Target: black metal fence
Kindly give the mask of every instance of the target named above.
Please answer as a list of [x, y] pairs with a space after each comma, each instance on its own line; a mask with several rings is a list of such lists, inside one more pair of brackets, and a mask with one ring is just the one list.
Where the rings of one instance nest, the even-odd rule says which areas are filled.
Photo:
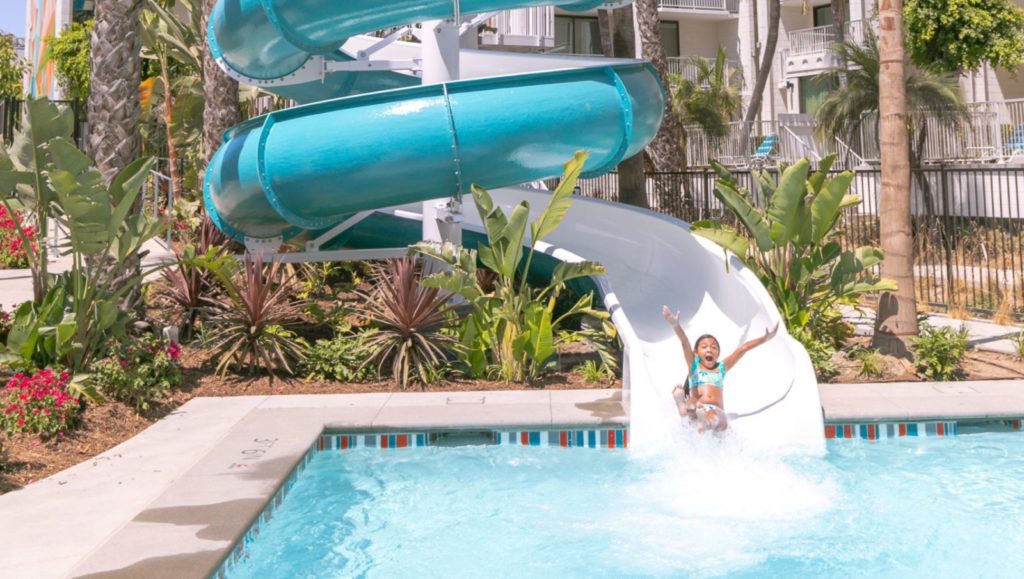
[[[0, 104], [0, 136], [4, 143], [11, 143], [22, 114], [24, 101], [20, 99], [1, 99]], [[84, 138], [87, 133], [86, 110], [86, 104], [76, 98], [75, 100], [58, 100], [52, 102], [62, 107], [70, 107], [74, 115], [74, 122], [73, 137], [77, 145], [84, 150], [85, 146]]]
[[[913, 171], [911, 192], [912, 220], [915, 249], [915, 280], [919, 300], [936, 307], [1010, 316], [1024, 317], [1024, 167], [997, 166], [965, 168], [940, 165]], [[655, 210], [689, 221], [707, 219], [734, 224], [734, 218], [714, 195], [716, 173], [698, 170], [678, 173], [652, 173], [647, 175], [645, 191], [649, 206]], [[847, 209], [842, 226], [842, 243], [849, 248], [880, 244], [878, 215], [880, 187], [880, 170], [873, 169], [857, 171], [850, 191], [862, 198], [862, 204]], [[613, 201], [619, 201], [618, 174], [612, 173], [598, 178], [580, 181], [580, 194]], [[749, 190], [754, 204], [763, 206], [749, 171], [733, 172], [735, 180]]]

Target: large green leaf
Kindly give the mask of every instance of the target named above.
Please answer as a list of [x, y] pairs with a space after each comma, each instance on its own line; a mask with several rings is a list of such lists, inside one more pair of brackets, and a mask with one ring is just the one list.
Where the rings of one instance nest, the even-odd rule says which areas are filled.
[[826, 237], [837, 222], [843, 201], [852, 182], [854, 174], [848, 171], [840, 174], [825, 184], [814, 198], [811, 204], [812, 234], [812, 243], [819, 243]]
[[607, 274], [607, 269], [602, 265], [596, 262], [585, 261], [581, 262], [559, 262], [554, 269], [549, 286], [550, 287], [558, 287], [568, 281], [584, 277]]
[[527, 330], [523, 335], [525, 339], [525, 351], [533, 367], [541, 365], [555, 355], [553, 327], [550, 310], [539, 303], [533, 302], [528, 305], [524, 315], [524, 319]]
[[421, 280], [421, 285], [425, 287], [434, 288], [438, 288], [444, 291], [459, 295], [471, 302], [482, 295], [481, 294], [476, 284], [475, 275], [460, 269], [456, 270], [444, 271], [429, 276]]
[[[134, 161], [120, 171], [111, 182], [109, 188], [109, 193], [114, 205], [118, 207], [112, 221], [117, 224], [122, 221], [137, 198], [156, 161], [154, 157], [144, 157]], [[128, 209], [121, 209], [120, 205], [126, 205]]]
[[507, 279], [513, 278], [523, 256], [523, 243], [525, 236], [526, 228], [529, 217], [529, 205], [524, 201], [516, 206], [509, 217], [506, 225], [499, 235], [501, 255], [496, 256], [500, 259], [498, 272]]
[[783, 244], [793, 238], [799, 230], [800, 224], [798, 219], [800, 207], [807, 192], [807, 177], [810, 165], [808, 159], [802, 159], [783, 172], [778, 185], [770, 198], [767, 213], [770, 223], [771, 239], [777, 244]]
[[770, 251], [774, 246], [768, 223], [760, 211], [751, 204], [748, 199], [737, 190], [734, 183], [722, 180], [717, 180], [714, 194], [741, 222], [749, 235], [755, 242], [760, 251]]
[[746, 260], [749, 250], [749, 241], [738, 233], [736, 230], [724, 224], [704, 220], [691, 225], [691, 233], [695, 234], [710, 240], [737, 256], [742, 260]]
[[27, 101], [24, 105], [24, 115], [21, 124], [15, 132], [9, 151], [9, 156], [15, 170], [33, 175], [29, 178], [20, 177], [17, 189], [20, 198], [29, 205], [38, 206], [45, 206], [54, 200], [54, 194], [41, 174], [47, 169], [49, 162], [44, 145], [56, 138], [71, 138], [74, 128], [73, 111], [67, 107], [61, 108], [44, 98]]
[[829, 171], [834, 163], [836, 157], [835, 153], [827, 156], [819, 162], [819, 169], [808, 178], [808, 184], [812, 194], [818, 194], [827, 177]]
[[492, 246], [498, 242], [499, 236], [505, 229], [507, 225], [506, 217], [500, 207], [496, 207], [491, 196], [487, 190], [474, 184], [471, 187], [472, 194], [476, 205], [489, 242]]
[[531, 241], [534, 245], [556, 229], [564, 219], [572, 203], [572, 195], [575, 185], [589, 154], [584, 151], [578, 151], [570, 161], [565, 164], [561, 181], [551, 196], [546, 208], [537, 220], [531, 224]]
[[19, 185], [27, 185], [31, 184], [34, 178], [34, 173], [27, 171], [20, 171], [16, 169], [13, 162], [7, 154], [6, 150], [0, 145], [0, 199], [10, 199]]

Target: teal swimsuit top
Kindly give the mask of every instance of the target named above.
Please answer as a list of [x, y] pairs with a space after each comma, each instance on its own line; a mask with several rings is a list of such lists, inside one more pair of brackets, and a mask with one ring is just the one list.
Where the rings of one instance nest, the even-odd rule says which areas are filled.
[[724, 386], [724, 380], [726, 372], [726, 366], [724, 362], [719, 362], [716, 368], [712, 370], [708, 370], [701, 366], [699, 358], [695, 358], [690, 369], [690, 380], [691, 388], [695, 389], [704, 386], [713, 386], [723, 390]]

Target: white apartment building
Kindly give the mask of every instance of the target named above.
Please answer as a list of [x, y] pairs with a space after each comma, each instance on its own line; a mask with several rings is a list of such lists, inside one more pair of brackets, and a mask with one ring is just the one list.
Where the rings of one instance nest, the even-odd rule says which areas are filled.
[[[760, 123], [752, 129], [755, 135], [776, 135], [781, 157], [820, 156], [832, 151], [851, 154], [857, 162], [878, 158], [873, 135], [861, 135], [849, 143], [821, 142], [813, 136], [813, 115], [830, 88], [818, 75], [836, 66], [832, 9], [829, 0], [782, 0], [777, 49], [760, 110]], [[742, 72], [741, 90], [744, 106], [749, 102], [763, 45], [768, 35], [767, 0], [660, 0], [661, 32], [671, 71], [687, 76], [693, 73], [686, 65], [690, 57], [714, 58], [719, 46], [725, 49], [729, 66]], [[961, 90], [972, 114], [972, 127], [957, 134], [944, 134], [941, 127], [929, 128], [929, 159], [934, 160], [982, 161], [1014, 157], [1024, 160], [1024, 76], [986, 67], [961, 77]], [[495, 32], [484, 32], [480, 40], [485, 47], [598, 55], [602, 52], [597, 12], [572, 13], [549, 7], [524, 9], [502, 13], [489, 21]], [[848, 0], [846, 38], [861, 40], [875, 19], [876, 0]], [[709, 155], [751, 155], [751, 150], [701, 151], [708, 146], [696, 135], [695, 148], [687, 156], [698, 164]], [[720, 145], [734, 150], [738, 143]], [[1013, 0], [1023, 6], [1024, 0]]]

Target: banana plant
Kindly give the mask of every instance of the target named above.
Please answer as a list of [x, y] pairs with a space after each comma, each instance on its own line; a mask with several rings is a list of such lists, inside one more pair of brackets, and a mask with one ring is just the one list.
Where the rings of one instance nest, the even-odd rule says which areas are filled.
[[69, 139], [73, 136], [74, 124], [73, 111], [69, 108], [60, 108], [45, 99], [26, 100], [24, 105], [22, 121], [14, 133], [11, 143], [7, 146], [0, 146], [0, 200], [11, 214], [16, 211], [24, 213], [35, 226], [35, 234], [30, 236], [16, 219], [18, 234], [25, 248], [29, 248], [26, 253], [33, 284], [33, 300], [40, 305], [47, 294], [49, 279], [47, 268], [48, 250], [45, 242], [48, 232], [49, 218], [53, 216], [53, 206], [56, 196], [45, 174], [47, 168], [51, 163], [45, 144], [58, 137]]
[[[472, 307], [472, 312], [463, 323], [460, 332], [460, 354], [470, 374], [475, 377], [491, 374], [502, 380], [520, 382], [535, 378], [548, 369], [560, 345], [571, 340], [571, 335], [559, 331], [559, 327], [573, 316], [586, 313], [604, 321], [608, 319], [607, 313], [593, 309], [591, 293], [581, 296], [569, 310], [555, 317], [555, 305], [557, 298], [570, 280], [606, 273], [605, 268], [596, 262], [558, 263], [546, 287], [534, 288], [527, 283], [527, 275], [534, 257], [537, 243], [557, 229], [572, 205], [571, 194], [588, 155], [580, 151], [565, 165], [562, 181], [550, 197], [547, 207], [535, 221], [529, 223], [530, 207], [524, 200], [507, 214], [495, 204], [488, 191], [476, 185], [471, 186], [473, 197], [486, 233], [487, 241], [474, 250], [454, 246], [419, 243], [412, 250], [441, 262], [448, 268], [423, 280], [423, 285], [438, 288], [462, 296]], [[478, 279], [478, 263], [497, 274], [493, 290], [486, 290]], [[614, 367], [614, 357], [609, 353], [608, 365]]]
[[739, 186], [732, 174], [719, 164], [712, 163], [718, 177], [714, 193], [736, 218], [737, 227], [704, 220], [692, 225], [692, 232], [713, 241], [737, 257], [759, 277], [781, 311], [791, 331], [808, 328], [815, 332], [814, 319], [834, 319], [834, 317], [815, 314], [830, 312], [840, 303], [855, 303], [860, 295], [897, 289], [895, 282], [875, 276], [872, 269], [884, 259], [883, 250], [868, 246], [844, 251], [836, 227], [846, 209], [861, 204], [861, 197], [848, 193], [854, 174], [848, 170], [830, 178], [828, 173], [836, 156], [832, 155], [822, 160], [818, 172], [810, 173], [810, 163], [805, 159], [782, 169], [778, 182], [766, 171], [754, 172], [755, 186], [768, 205], [761, 209], [752, 203], [749, 191]]
[[[6, 345], [5, 357], [19, 359], [26, 369], [58, 365], [79, 376], [103, 349], [109, 338], [122, 335], [130, 315], [120, 307], [121, 299], [150, 273], [166, 265], [160, 265], [136, 271], [134, 264], [143, 245], [163, 232], [165, 223], [150, 216], [132, 211], [154, 163], [152, 159], [140, 159], [128, 165], [107, 186], [89, 158], [66, 136], [50, 129], [51, 120], [61, 117], [57, 107], [46, 101], [31, 101], [28, 109], [31, 113], [22, 128], [23, 135], [36, 135], [30, 157], [27, 147], [20, 150], [22, 167], [30, 165], [24, 158], [36, 158], [32, 172], [21, 171], [29, 176], [30, 188], [18, 183], [14, 201], [37, 209], [42, 219], [54, 218], [66, 228], [68, 235], [60, 249], [72, 262], [70, 270], [56, 277], [52, 287], [42, 293], [43, 297], [19, 308]], [[17, 178], [18, 172], [0, 172], [0, 180]]]

